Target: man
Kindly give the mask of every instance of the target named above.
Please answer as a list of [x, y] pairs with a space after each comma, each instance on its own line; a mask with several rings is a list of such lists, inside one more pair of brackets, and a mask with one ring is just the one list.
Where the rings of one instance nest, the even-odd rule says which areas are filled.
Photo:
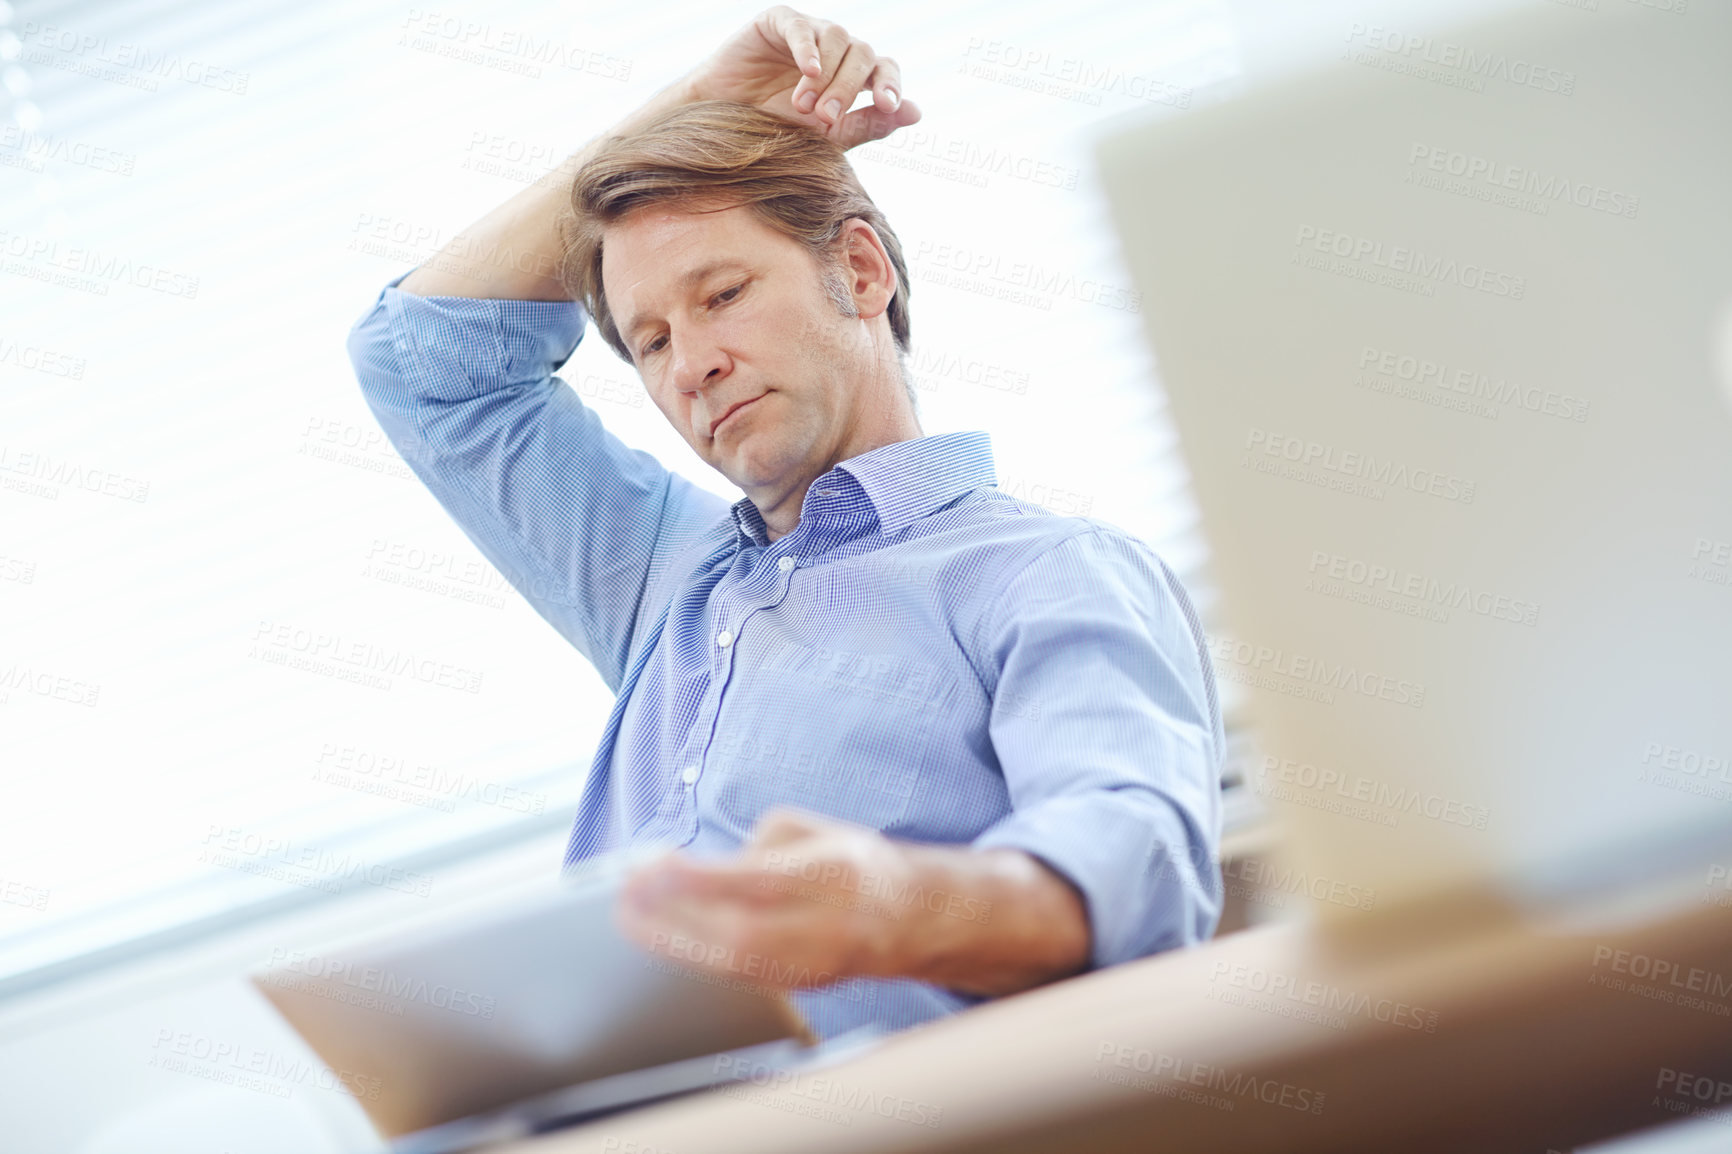
[[[1056, 515], [998, 492], [985, 432], [922, 436], [906, 379], [909, 283], [898, 240], [841, 155], [919, 119], [894, 63], [836, 25], [776, 6], [616, 128], [460, 235], [438, 257], [387, 286], [349, 338], [366, 401], [415, 470], [479, 548], [619, 694], [581, 799], [566, 864], [621, 846], [680, 846], [628, 880], [618, 916], [629, 935], [672, 960], [786, 988], [821, 1037], [867, 1022], [895, 1029], [1065, 976], [1208, 938], [1218, 917], [1221, 721], [1201, 631], [1181, 585], [1149, 547], [1102, 521]], [[619, 442], [552, 372], [571, 355], [587, 318], [638, 371], [652, 400], [695, 451], [746, 494], [731, 506]]]

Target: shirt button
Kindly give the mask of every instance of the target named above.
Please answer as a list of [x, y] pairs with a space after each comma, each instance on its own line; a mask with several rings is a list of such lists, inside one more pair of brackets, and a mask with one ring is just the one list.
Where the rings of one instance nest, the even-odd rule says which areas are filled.
[[694, 784], [698, 776], [698, 769], [694, 766], [689, 766], [682, 772], [682, 779], [685, 784], [689, 785]]
[[734, 638], [732, 633], [728, 630], [724, 629], [717, 634], [716, 639], [717, 645], [725, 648], [731, 644]]
[[784, 556], [778, 560], [777, 565], [779, 570], [784, 573], [791, 572], [796, 566], [796, 561], [792, 557]]

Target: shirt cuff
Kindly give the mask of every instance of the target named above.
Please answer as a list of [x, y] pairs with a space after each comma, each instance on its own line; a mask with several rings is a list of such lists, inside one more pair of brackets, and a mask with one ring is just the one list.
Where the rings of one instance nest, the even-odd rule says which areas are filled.
[[1153, 794], [1138, 796], [1126, 790], [1054, 797], [1012, 813], [976, 838], [971, 849], [1014, 848], [1031, 854], [1074, 885], [1084, 898], [1091, 929], [1091, 969], [1106, 967], [1179, 946], [1198, 943], [1209, 938], [1220, 914], [1221, 890], [1218, 869], [1206, 842], [1170, 804]]
[[577, 301], [540, 301], [417, 296], [397, 288], [407, 272], [386, 283], [379, 293], [398, 352], [429, 398], [447, 401], [466, 401], [506, 386], [543, 381], [567, 362], [583, 336], [588, 314]]

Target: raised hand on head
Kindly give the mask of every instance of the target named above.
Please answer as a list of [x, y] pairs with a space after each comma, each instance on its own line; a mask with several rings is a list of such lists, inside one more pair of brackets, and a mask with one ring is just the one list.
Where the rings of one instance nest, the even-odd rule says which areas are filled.
[[[892, 58], [878, 55], [865, 41], [853, 36], [839, 24], [806, 15], [782, 4], [766, 9], [739, 30], [687, 76], [685, 81], [690, 99], [725, 99], [756, 105], [792, 121], [814, 128], [845, 149], [886, 137], [896, 129], [917, 123], [921, 114], [916, 104], [903, 98], [900, 68]], [[847, 111], [862, 90], [871, 92], [872, 102], [854, 111]]]

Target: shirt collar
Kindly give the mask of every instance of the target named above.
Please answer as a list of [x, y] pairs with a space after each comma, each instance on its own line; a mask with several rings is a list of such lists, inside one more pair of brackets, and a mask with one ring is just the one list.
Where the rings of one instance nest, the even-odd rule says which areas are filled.
[[[887, 537], [980, 485], [996, 485], [996, 473], [989, 433], [972, 430], [938, 434], [889, 444], [848, 459], [812, 482], [807, 494], [846, 473], [865, 494], [877, 518], [880, 532]], [[767, 528], [757, 507], [744, 497], [731, 508], [743, 544], [768, 545]]]

